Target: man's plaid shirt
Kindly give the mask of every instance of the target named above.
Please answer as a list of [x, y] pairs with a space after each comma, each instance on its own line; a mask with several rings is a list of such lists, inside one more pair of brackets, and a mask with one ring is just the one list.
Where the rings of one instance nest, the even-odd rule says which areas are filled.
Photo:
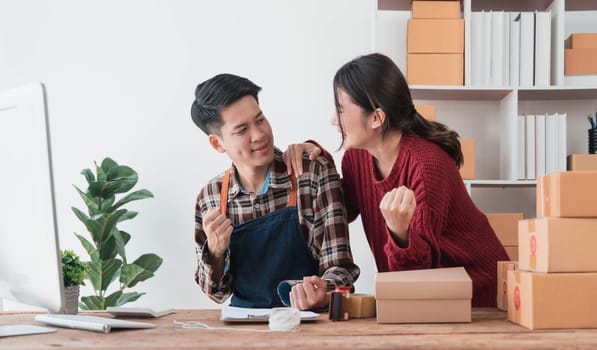
[[[298, 179], [297, 205], [299, 209], [299, 223], [308, 246], [315, 260], [319, 262], [319, 273], [322, 278], [332, 280], [338, 285], [352, 285], [359, 275], [360, 271], [353, 261], [349, 243], [349, 235], [340, 177], [332, 164], [322, 157], [312, 161], [305, 159], [303, 163], [303, 174]], [[227, 215], [235, 226], [263, 216], [271, 212], [287, 207], [288, 199], [288, 192], [291, 187], [291, 182], [280, 150], [276, 148], [273, 163], [270, 169], [270, 183], [267, 191], [260, 195], [244, 192], [239, 185], [235, 168], [231, 172]], [[231, 294], [232, 277], [231, 271], [226, 267], [230, 266], [230, 255], [226, 253], [225, 272], [220, 281], [212, 280], [213, 269], [208, 260], [207, 239], [202, 225], [203, 217], [209, 208], [219, 208], [223, 174], [220, 174], [203, 187], [198, 196], [195, 211], [195, 237], [198, 268], [195, 275], [196, 281], [204, 292], [213, 300], [219, 303], [224, 302]]]

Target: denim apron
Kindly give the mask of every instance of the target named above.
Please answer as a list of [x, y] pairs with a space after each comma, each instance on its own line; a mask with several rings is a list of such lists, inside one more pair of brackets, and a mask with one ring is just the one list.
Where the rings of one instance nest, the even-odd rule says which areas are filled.
[[[296, 204], [296, 178], [291, 176], [292, 183], [287, 207], [239, 225], [235, 225], [230, 241], [230, 269], [232, 276], [232, 306], [251, 308], [267, 308], [283, 306], [277, 291], [278, 284], [284, 280], [301, 279], [305, 276], [317, 275], [319, 270], [318, 263], [313, 257], [301, 231], [298, 218], [298, 210]], [[222, 215], [227, 215], [227, 203], [230, 178], [230, 168], [224, 176], [221, 192], [220, 205]]]

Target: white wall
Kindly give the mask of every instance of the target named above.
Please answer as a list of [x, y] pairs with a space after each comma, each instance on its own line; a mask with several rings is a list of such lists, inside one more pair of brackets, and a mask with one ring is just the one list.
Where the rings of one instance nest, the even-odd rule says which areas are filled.
[[[329, 123], [333, 107], [331, 81], [336, 69], [351, 58], [369, 52], [371, 45], [371, 17], [373, 2], [361, 0], [300, 0], [156, 1], [0, 0], [0, 89], [14, 87], [32, 81], [44, 81], [48, 91], [61, 247], [72, 249], [87, 257], [73, 233], [86, 234], [84, 227], [74, 216], [70, 206], [84, 207], [72, 184], [84, 187], [86, 182], [79, 172], [108, 156], [137, 170], [140, 176], [138, 187], [151, 190], [156, 198], [133, 203], [129, 208], [140, 211], [139, 216], [121, 227], [133, 235], [127, 251], [131, 259], [145, 252], [154, 252], [164, 257], [164, 263], [154, 278], [138, 285], [135, 290], [148, 292], [135, 304], [162, 307], [190, 308], [217, 306], [205, 297], [193, 280], [195, 265], [193, 234], [195, 196], [206, 182], [229, 165], [228, 159], [210, 148], [205, 137], [191, 121], [189, 109], [197, 83], [223, 71], [244, 75], [263, 87], [260, 97], [262, 108], [273, 126], [278, 148], [309, 138], [316, 139], [329, 149], [336, 149], [340, 138]], [[372, 292], [375, 268], [359, 222], [351, 225], [353, 250], [363, 274], [356, 291]], [[91, 294], [91, 289], [84, 288], [82, 294]], [[335, 154], [338, 163], [342, 154]]]

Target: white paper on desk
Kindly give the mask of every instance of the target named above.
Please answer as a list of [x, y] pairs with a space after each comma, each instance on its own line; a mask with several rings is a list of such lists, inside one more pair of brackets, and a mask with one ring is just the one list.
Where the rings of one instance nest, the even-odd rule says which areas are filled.
[[[268, 308], [244, 308], [229, 306], [224, 306], [221, 310], [221, 320], [226, 321], [267, 321], [272, 310]], [[309, 311], [300, 311], [301, 320], [310, 320], [319, 318], [321, 316], [319, 314]]]

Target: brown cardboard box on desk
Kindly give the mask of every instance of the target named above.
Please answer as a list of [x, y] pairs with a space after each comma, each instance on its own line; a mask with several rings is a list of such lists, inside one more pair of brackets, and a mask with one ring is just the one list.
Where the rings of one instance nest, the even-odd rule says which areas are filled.
[[517, 261], [498, 261], [497, 264], [497, 308], [501, 310], [507, 311], [508, 307], [508, 289], [507, 287], [508, 271], [516, 270], [518, 265]]
[[505, 249], [507, 254], [511, 261], [518, 261], [519, 255], [519, 247], [517, 246], [504, 246], [504, 250]]
[[597, 217], [597, 180], [597, 171], [572, 171], [570, 172], [559, 172], [540, 177], [537, 181], [536, 195], [537, 217]]
[[567, 170], [572, 171], [597, 171], [597, 154], [570, 154], [567, 158]]
[[471, 322], [472, 281], [463, 267], [453, 267], [451, 268], [443, 268], [388, 272], [378, 273], [376, 277], [376, 289], [377, 323], [431, 323], [454, 322]]
[[597, 328], [597, 273], [541, 273], [517, 270], [508, 272], [508, 319], [530, 329], [579, 328]]
[[516, 213], [484, 213], [487, 217], [490, 224], [503, 246], [518, 246], [518, 221], [523, 219], [523, 213], [518, 212]]
[[519, 269], [540, 272], [597, 272], [597, 260], [596, 256], [597, 240], [597, 218], [560, 218], [549, 217], [524, 220], [519, 221]]

